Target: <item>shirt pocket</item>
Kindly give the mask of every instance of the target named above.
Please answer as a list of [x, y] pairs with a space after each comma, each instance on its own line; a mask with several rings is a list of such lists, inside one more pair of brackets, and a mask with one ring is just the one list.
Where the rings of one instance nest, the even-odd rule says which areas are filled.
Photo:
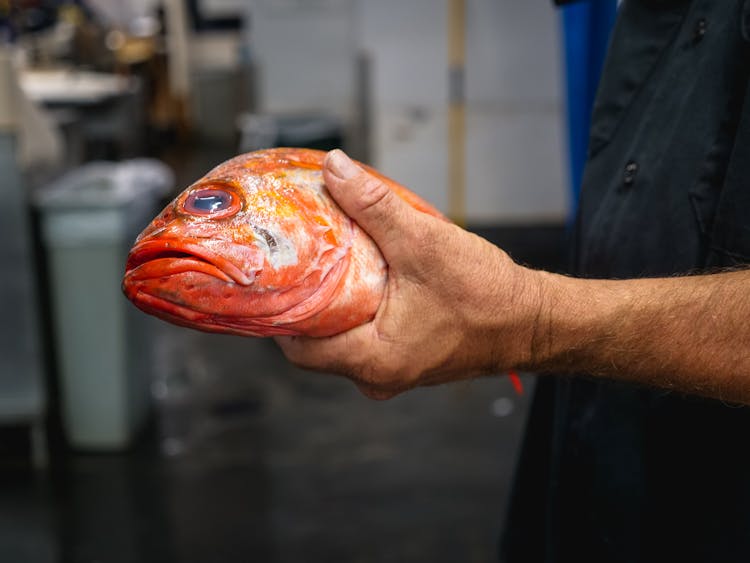
[[688, 0], [680, 1], [628, 0], [621, 6], [602, 74], [604, 78], [599, 85], [592, 113], [592, 126], [589, 139], [589, 157], [595, 156], [611, 139], [632, 103], [648, 83], [648, 79], [669, 47], [679, 34], [680, 26], [690, 5]]
[[744, 265], [750, 264], [750, 0], [743, 0], [738, 20], [742, 38], [737, 46], [727, 54], [736, 64], [732, 74], [735, 78], [722, 85], [728, 103], [726, 115], [722, 122], [715, 143], [704, 162], [695, 184], [688, 192], [705, 245], [703, 265], [710, 268]]
[[[690, 195], [702, 233], [707, 237], [708, 247], [706, 266], [711, 267], [737, 266], [750, 264], [750, 81], [745, 69], [744, 92], [737, 93], [741, 103], [739, 118], [732, 129], [732, 136], [725, 135], [726, 143], [727, 164], [723, 169], [717, 165], [713, 183], [709, 174], [704, 175], [691, 191]], [[717, 150], [716, 155], [720, 154], [722, 150]]]
[[734, 108], [730, 113], [739, 116], [732, 120], [725, 120], [722, 132], [695, 185], [690, 191], [690, 196], [700, 229], [707, 242], [706, 267], [724, 267], [750, 264], [750, 87], [748, 51], [743, 53], [744, 64], [740, 76], [744, 77], [736, 89]]
[[710, 231], [709, 248], [707, 266], [716, 267], [746, 265], [750, 264], [750, 123], [745, 122], [737, 142], [724, 185], [717, 203]]

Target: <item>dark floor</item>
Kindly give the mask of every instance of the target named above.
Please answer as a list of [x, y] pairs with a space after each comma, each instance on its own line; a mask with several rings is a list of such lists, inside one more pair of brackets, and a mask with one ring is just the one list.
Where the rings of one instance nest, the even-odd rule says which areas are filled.
[[[289, 365], [271, 341], [203, 334], [154, 321], [155, 365], [155, 419], [132, 450], [118, 455], [69, 453], [56, 457], [50, 472], [34, 474], [19, 458], [11, 433], [0, 434], [0, 508], [0, 563], [153, 563], [338, 562], [493, 562], [532, 381], [526, 377], [526, 395], [517, 397], [504, 376], [411, 392], [384, 403], [364, 399], [349, 382], [331, 376], [302, 372]], [[558, 225], [480, 229], [479, 233], [508, 249], [517, 260], [536, 266], [560, 270], [563, 263], [564, 228]], [[221, 161], [220, 149], [203, 151], [201, 161], [173, 154], [173, 164], [187, 178], [206, 171], [205, 161]]]

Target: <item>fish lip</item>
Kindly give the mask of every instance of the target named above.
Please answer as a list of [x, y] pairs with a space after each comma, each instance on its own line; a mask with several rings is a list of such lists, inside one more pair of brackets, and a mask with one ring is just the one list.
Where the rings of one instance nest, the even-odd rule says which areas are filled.
[[[229, 260], [216, 253], [209, 250], [199, 243], [188, 240], [171, 239], [154, 239], [141, 241], [134, 245], [129, 254], [126, 266], [126, 276], [134, 273], [137, 268], [149, 262], [160, 259], [169, 258], [184, 260], [193, 260], [206, 263], [214, 267], [237, 284], [247, 287], [253, 283], [255, 276], [249, 276]], [[220, 279], [224, 279], [224, 276], [215, 275]]]

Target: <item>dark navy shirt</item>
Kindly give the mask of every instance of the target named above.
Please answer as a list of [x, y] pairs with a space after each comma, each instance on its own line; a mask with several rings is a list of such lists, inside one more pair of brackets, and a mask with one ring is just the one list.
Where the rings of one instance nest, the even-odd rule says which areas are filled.
[[[581, 277], [628, 278], [679, 274], [750, 265], [750, 0], [624, 0], [620, 9], [593, 112], [589, 149], [575, 234], [573, 273]], [[504, 562], [750, 562], [750, 408], [669, 392], [585, 378], [540, 377], [529, 417], [501, 551]]]

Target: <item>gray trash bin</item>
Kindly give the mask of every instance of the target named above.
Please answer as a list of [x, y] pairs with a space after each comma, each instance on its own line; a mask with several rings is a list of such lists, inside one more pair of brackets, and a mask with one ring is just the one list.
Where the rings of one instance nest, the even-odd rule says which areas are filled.
[[173, 174], [163, 163], [149, 159], [138, 159], [121, 163], [95, 162], [76, 169], [39, 193], [35, 201], [40, 210], [42, 237], [48, 259], [56, 346], [65, 432], [71, 446], [76, 448], [110, 450], [126, 447], [147, 417], [150, 405], [150, 372], [152, 345], [148, 318], [133, 309], [121, 292], [121, 280], [129, 246], [158, 210], [158, 202], [173, 186]]

